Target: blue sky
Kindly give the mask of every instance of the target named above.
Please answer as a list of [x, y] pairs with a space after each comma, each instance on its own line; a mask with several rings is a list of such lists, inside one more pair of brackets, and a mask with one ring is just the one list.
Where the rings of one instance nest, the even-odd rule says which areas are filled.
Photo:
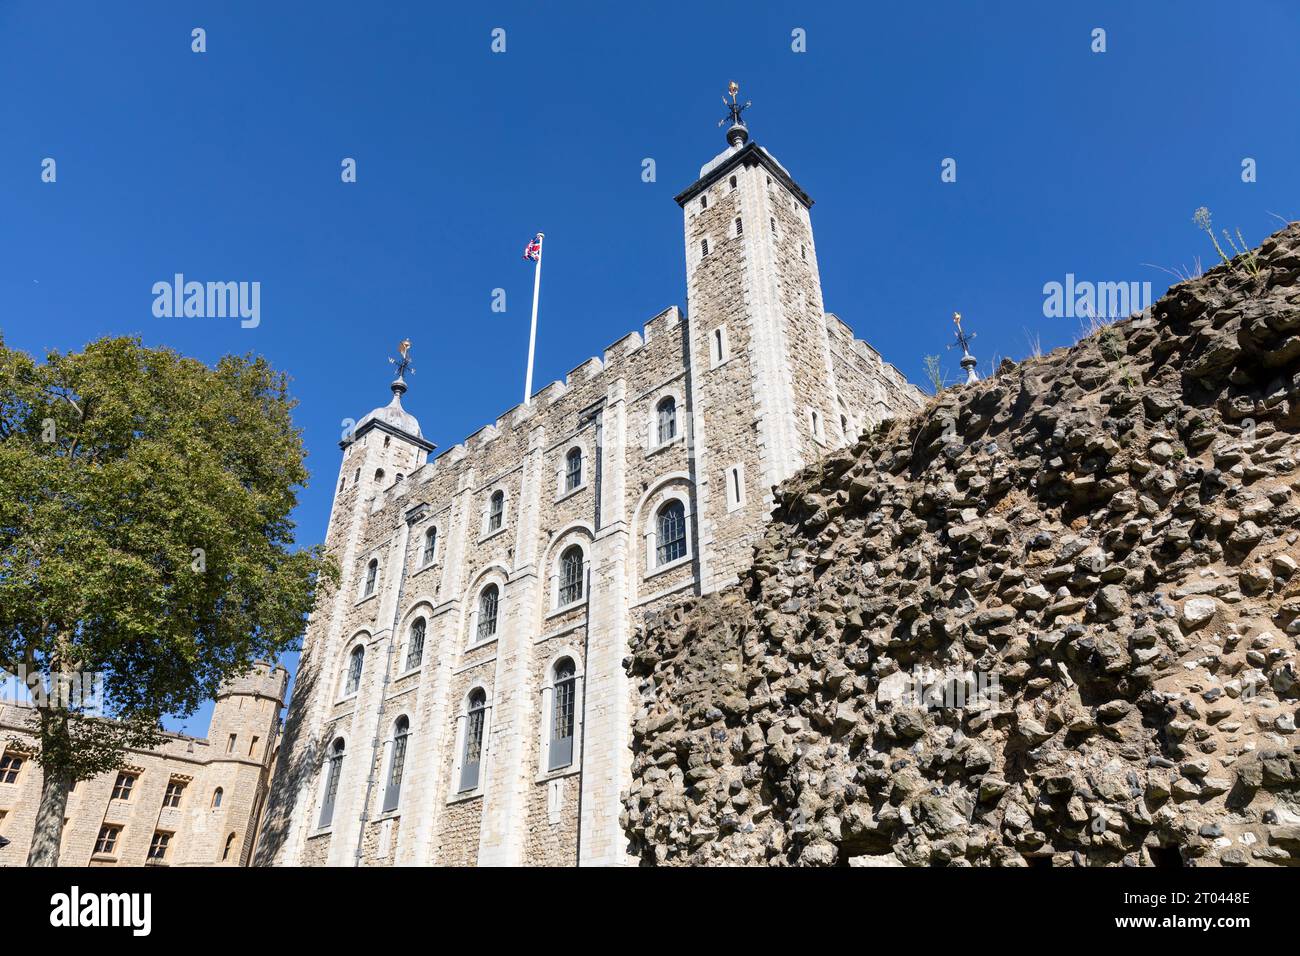
[[[11, 348], [75, 350], [103, 334], [135, 334], [210, 362], [228, 352], [261, 354], [291, 375], [313, 476], [296, 515], [303, 544], [324, 537], [343, 421], [384, 402], [395, 342], [410, 336], [416, 370], [406, 404], [439, 447], [449, 447], [521, 399], [532, 273], [519, 254], [535, 230], [547, 232], [536, 382], [552, 381], [668, 305], [686, 303], [680, 213], [671, 199], [724, 144], [716, 125], [727, 80], [740, 81], [751, 131], [810, 194], [826, 303], [914, 381], [923, 382], [922, 356], [939, 352], [954, 376], [950, 313], [962, 310], [981, 362], [1074, 342], [1079, 320], [1043, 317], [1043, 284], [1055, 280], [1150, 281], [1157, 296], [1171, 280], [1142, 262], [1175, 267], [1215, 261], [1208, 239], [1190, 222], [1194, 208], [1208, 205], [1218, 226], [1239, 227], [1253, 244], [1300, 213], [1298, 89], [1286, 80], [1300, 26], [1300, 7], [1288, 2], [1001, 3], [703, 4], [513, 3], [509, 4], [177, 2], [0, 2], [0, 327]], [[231, 319], [154, 318], [151, 286], [179, 272], [192, 279], [261, 282], [261, 325], [247, 330]], [[342, 158], [356, 158], [358, 182], [340, 182]], [[205, 732], [207, 708], [174, 727]], [[191, 52], [192, 28], [206, 29], [207, 53]], [[507, 313], [491, 312], [493, 289], [506, 289]], [[940, 182], [944, 158], [957, 160], [956, 182]], [[57, 182], [40, 181], [44, 158], [56, 159]], [[491, 52], [492, 29], [505, 29], [506, 52]], [[1256, 161], [1257, 182], [1242, 183], [1243, 158]], [[642, 159], [655, 159], [657, 181], [642, 182]], [[1106, 30], [1106, 53], [1091, 52], [1096, 27]], [[806, 53], [791, 50], [794, 29], [806, 30]]]

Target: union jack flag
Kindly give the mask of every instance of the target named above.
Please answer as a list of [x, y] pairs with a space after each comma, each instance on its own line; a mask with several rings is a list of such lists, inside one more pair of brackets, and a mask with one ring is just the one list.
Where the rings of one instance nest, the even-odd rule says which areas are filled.
[[538, 233], [526, 246], [523, 255], [524, 260], [536, 260], [540, 259], [542, 234]]

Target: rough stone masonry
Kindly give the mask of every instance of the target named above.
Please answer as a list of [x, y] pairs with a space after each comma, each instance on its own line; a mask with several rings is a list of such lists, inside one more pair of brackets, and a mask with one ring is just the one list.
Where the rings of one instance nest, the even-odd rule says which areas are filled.
[[663, 864], [1042, 866], [1300, 865], [1300, 747], [1295, 743], [1300, 592], [1296, 491], [1300, 484], [1300, 225], [1294, 223], [1245, 256], [1174, 288], [1147, 313], [1103, 328], [1068, 349], [1003, 368], [989, 380], [943, 393], [917, 414], [883, 424], [856, 444], [807, 467], [780, 488], [772, 522], [740, 584], [649, 618], [626, 661], [636, 688], [633, 777], [621, 820], [643, 862]]

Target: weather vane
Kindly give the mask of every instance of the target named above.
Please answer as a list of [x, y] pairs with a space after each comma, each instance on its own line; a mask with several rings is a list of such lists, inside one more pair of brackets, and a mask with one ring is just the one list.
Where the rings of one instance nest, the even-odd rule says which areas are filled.
[[977, 381], [978, 377], [975, 372], [977, 361], [971, 354], [969, 348], [970, 341], [975, 337], [975, 333], [966, 334], [961, 325], [962, 318], [960, 312], [953, 312], [953, 321], [956, 327], [956, 342], [948, 345], [949, 349], [960, 346], [963, 353], [960, 363], [967, 373], [967, 384]]
[[739, 92], [739, 85], [734, 80], [729, 83], [728, 94], [731, 98], [730, 103], [724, 94], [723, 102], [729, 111], [728, 115], [718, 122], [719, 127], [728, 122], [735, 126], [746, 126], [741, 114], [752, 105], [752, 101], [747, 101], [742, 105], [737, 102], [737, 96]]
[[411, 364], [409, 354], [411, 347], [411, 342], [409, 338], [405, 338], [398, 345], [398, 351], [400, 359], [389, 358], [390, 363], [396, 366], [397, 370], [397, 374], [399, 378], [403, 377], [408, 372], [414, 374], [415, 370]]

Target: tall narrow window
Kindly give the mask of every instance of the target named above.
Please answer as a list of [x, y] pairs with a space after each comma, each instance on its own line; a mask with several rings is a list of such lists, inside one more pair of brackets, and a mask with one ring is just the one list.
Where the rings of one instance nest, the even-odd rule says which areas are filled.
[[576, 719], [576, 669], [572, 659], [566, 657], [557, 662], [553, 670], [552, 716], [548, 754], [548, 770], [552, 771], [570, 765], [573, 759], [573, 748]]
[[395, 810], [398, 806], [404, 770], [409, 732], [409, 720], [404, 714], [395, 721], [389, 771], [383, 806], [384, 812]]
[[707, 209], [708, 205], [708, 198], [707, 194], [701, 196], [701, 209]]
[[576, 602], [583, 596], [583, 575], [584, 555], [582, 549], [577, 545], [572, 545], [563, 552], [560, 562], [560, 576], [558, 598], [558, 606], [563, 607]]
[[214, 790], [214, 791], [211, 803], [211, 809], [215, 810], [220, 808], [222, 806], [223, 798], [223, 789], [219, 787]]
[[422, 617], [416, 620], [411, 626], [408, 642], [405, 669], [409, 671], [419, 667], [422, 662], [422, 658], [425, 641], [426, 625], [426, 620]]
[[237, 740], [237, 734], [230, 734], [228, 738], [227, 754], [233, 754]]
[[737, 189], [737, 177], [733, 175], [730, 178], [729, 183], [731, 189]]
[[582, 484], [582, 452], [580, 448], [573, 448], [567, 453], [565, 461], [565, 491], [572, 491]]
[[431, 527], [425, 532], [422, 556], [422, 564], [427, 565], [433, 562], [436, 554], [437, 536], [437, 527]]
[[724, 326], [720, 326], [715, 328], [712, 334], [712, 351], [713, 353], [712, 364], [716, 366], [724, 361], [727, 357], [727, 346], [726, 331]]
[[378, 559], [373, 559], [368, 563], [364, 585], [363, 597], [368, 597], [374, 593], [376, 585], [378, 569], [379, 564]]
[[680, 500], [672, 500], [661, 508], [657, 516], [657, 565], [663, 565], [686, 556], [686, 532], [684, 506]]
[[770, 216], [770, 229], [772, 234], [775, 235], [777, 230], [776, 225], [775, 218]]
[[476, 637], [477, 641], [483, 641], [496, 635], [497, 631], [499, 599], [499, 587], [495, 584], [490, 584], [480, 593]]
[[734, 221], [735, 227], [735, 233], [737, 237], [743, 235], [743, 222], [741, 217], [736, 217]]
[[676, 403], [674, 398], [670, 396], [663, 399], [657, 406], [657, 443], [662, 444], [676, 437]]
[[802, 243], [800, 247], [801, 251], [801, 257], [804, 261], [807, 258], [806, 253], [806, 247]]
[[319, 826], [324, 827], [328, 826], [331, 822], [338, 790], [342, 764], [345, 750], [345, 744], [343, 738], [337, 738], [332, 744], [327, 763], [325, 788], [323, 793]]
[[351, 653], [349, 660], [349, 666], [344, 690], [345, 696], [357, 693], [359, 689], [363, 671], [365, 651], [363, 646], [358, 645]]
[[236, 837], [236, 833], [230, 833], [225, 842], [222, 857], [222, 862], [228, 861], [231, 855], [235, 843]]
[[709, 247], [707, 238], [701, 239], [701, 244], [702, 256], [708, 257], [709, 252]]
[[501, 528], [503, 523], [504, 503], [504, 491], [497, 491], [491, 497], [489, 505], [488, 528], [489, 532], [495, 531]]
[[487, 701], [486, 694], [482, 689], [476, 689], [469, 697], [467, 710], [461, 772], [458, 789], [460, 793], [477, 789], [483, 748]]

